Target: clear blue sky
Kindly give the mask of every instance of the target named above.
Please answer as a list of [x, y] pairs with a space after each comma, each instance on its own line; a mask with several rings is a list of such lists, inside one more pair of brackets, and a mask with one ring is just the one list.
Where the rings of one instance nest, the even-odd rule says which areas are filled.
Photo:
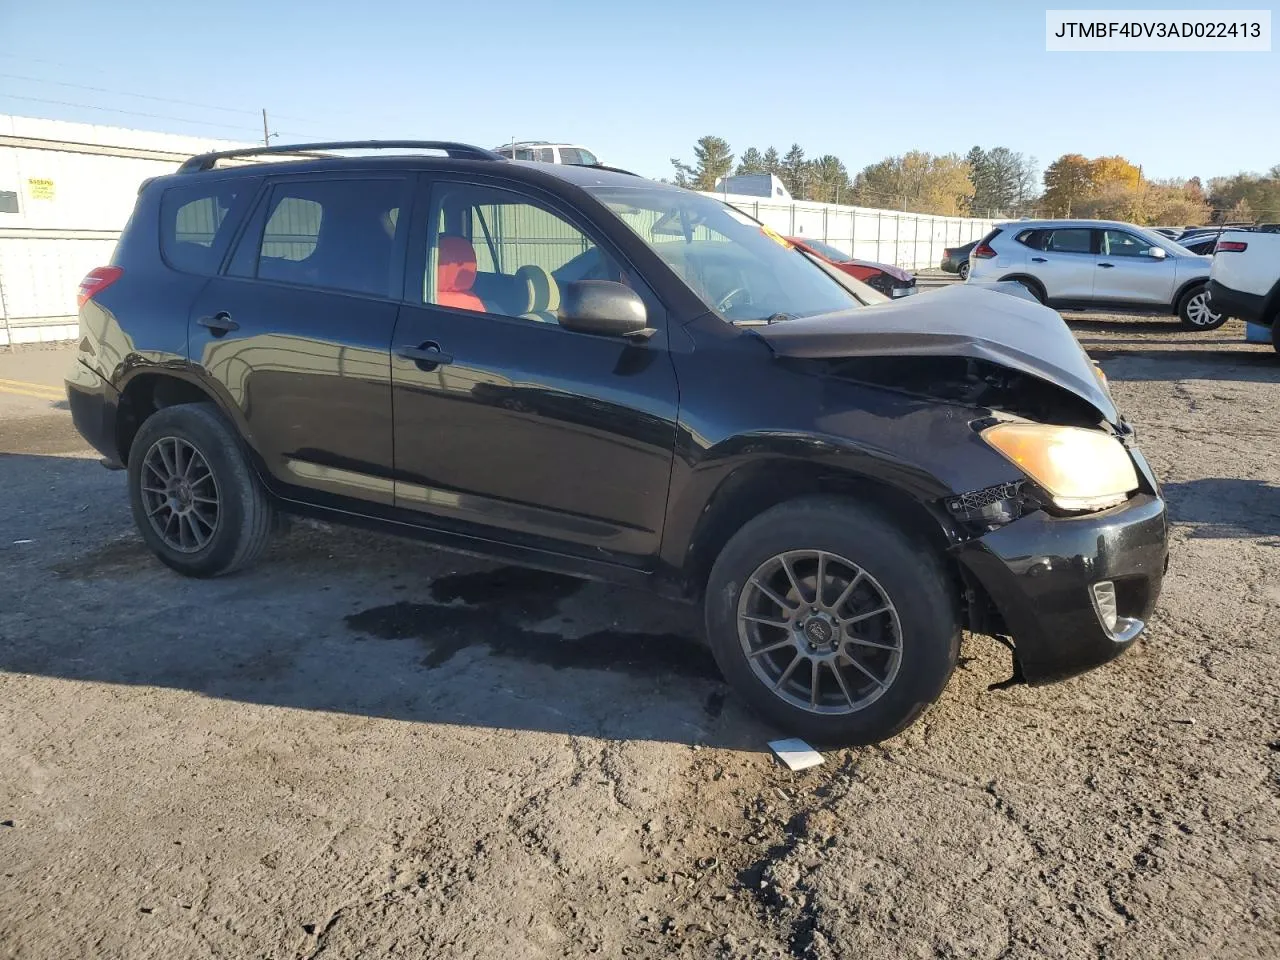
[[[456, 0], [452, 2], [170, 2], [0, 1], [0, 112], [239, 139], [261, 138], [258, 109], [265, 106], [284, 140], [383, 137], [449, 138], [492, 146], [511, 138], [579, 141], [611, 163], [651, 176], [668, 176], [672, 155], [692, 160], [692, 143], [706, 132], [723, 136], [735, 150], [800, 143], [810, 156], [834, 152], [854, 172], [870, 162], [915, 148], [938, 153], [1004, 145], [1036, 157], [1041, 168], [1064, 152], [1125, 155], [1151, 177], [1215, 176], [1280, 164], [1280, 54], [1066, 54], [1044, 52], [1045, 7], [1107, 8], [1104, 2], [794, 3], [694, 0], [617, 3], [610, 0]], [[1261, 3], [1193, 0], [1184, 7], [1260, 7]], [[70, 105], [90, 105], [164, 116], [147, 117]], [[1171, 6], [1131, 0], [1116, 9]]]

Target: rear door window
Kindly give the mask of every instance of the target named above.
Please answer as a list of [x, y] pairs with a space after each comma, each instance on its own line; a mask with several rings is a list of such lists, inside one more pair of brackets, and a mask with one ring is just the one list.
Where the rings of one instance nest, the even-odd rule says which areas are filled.
[[259, 180], [243, 178], [235, 180], [207, 181], [201, 179], [191, 184], [169, 188], [162, 197], [160, 242], [162, 256], [168, 265], [183, 272], [205, 275], [216, 274], [236, 226]]
[[396, 255], [401, 210], [406, 201], [407, 180], [400, 177], [321, 180], [288, 180], [275, 184], [268, 200], [266, 218], [257, 252], [256, 275], [258, 279], [384, 297], [394, 297], [398, 294], [401, 260]]
[[1070, 228], [1068, 229], [1057, 229], [1050, 231], [1043, 249], [1054, 252], [1075, 253], [1087, 254], [1092, 252], [1092, 229]]

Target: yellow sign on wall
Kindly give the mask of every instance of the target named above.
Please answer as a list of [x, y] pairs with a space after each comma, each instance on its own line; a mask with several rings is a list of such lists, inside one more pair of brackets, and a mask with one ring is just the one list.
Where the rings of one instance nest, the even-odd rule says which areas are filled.
[[27, 180], [27, 191], [29, 199], [38, 200], [54, 200], [55, 196], [55, 182], [49, 179], [41, 179], [33, 178]]

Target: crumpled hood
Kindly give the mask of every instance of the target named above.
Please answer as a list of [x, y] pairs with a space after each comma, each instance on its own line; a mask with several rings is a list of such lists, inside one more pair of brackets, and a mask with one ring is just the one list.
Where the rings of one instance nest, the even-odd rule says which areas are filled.
[[779, 357], [830, 358], [869, 356], [952, 356], [984, 360], [1046, 381], [1069, 391], [1091, 404], [1107, 422], [1118, 425], [1119, 413], [1095, 372], [1093, 364], [1057, 312], [1023, 298], [969, 285], [953, 285], [938, 291], [821, 316], [773, 323], [755, 330]]

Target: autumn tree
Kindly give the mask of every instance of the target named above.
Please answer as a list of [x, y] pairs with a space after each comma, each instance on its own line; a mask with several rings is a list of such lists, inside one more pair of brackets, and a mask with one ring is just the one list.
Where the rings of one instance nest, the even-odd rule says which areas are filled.
[[1175, 180], [1143, 183], [1143, 219], [1136, 222], [1167, 226], [1185, 226], [1206, 223], [1211, 219], [1211, 210], [1204, 198], [1202, 188], [1197, 177], [1187, 181]]
[[[1280, 164], [1263, 174], [1243, 173], [1228, 177], [1213, 178], [1209, 185], [1209, 200], [1214, 210], [1234, 220], [1260, 219], [1264, 221], [1280, 221]], [[1248, 216], [1238, 216], [1237, 206], [1246, 212]]]
[[918, 151], [912, 151], [900, 157], [891, 157], [863, 169], [854, 180], [855, 202], [868, 206], [890, 207], [907, 211], [955, 216], [963, 214], [971, 203], [974, 191], [969, 164], [957, 154], [938, 156]]
[[1081, 154], [1064, 154], [1046, 168], [1043, 179], [1045, 190], [1040, 202], [1045, 215], [1052, 217], [1071, 216], [1074, 207], [1078, 208], [1079, 204], [1091, 194], [1093, 187], [1091, 162]]
[[1115, 185], [1135, 191], [1140, 185], [1142, 178], [1140, 169], [1121, 156], [1107, 156], [1093, 159], [1089, 163], [1089, 176], [1092, 187], [1096, 190]]

